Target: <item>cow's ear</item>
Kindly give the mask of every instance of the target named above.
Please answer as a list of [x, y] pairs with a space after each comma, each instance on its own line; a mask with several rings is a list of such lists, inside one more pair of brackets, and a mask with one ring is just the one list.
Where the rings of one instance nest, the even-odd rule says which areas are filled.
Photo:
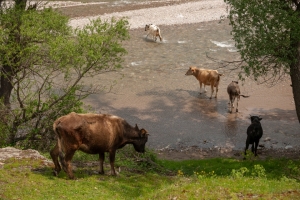
[[142, 128], [140, 131], [141, 138], [142, 137], [146, 137], [144, 136], [149, 135], [147, 131], [146, 130]]
[[263, 119], [260, 117], [258, 117], [259, 121], [261, 121]]
[[135, 128], [136, 130], [140, 130], [139, 129], [137, 125], [136, 123]]

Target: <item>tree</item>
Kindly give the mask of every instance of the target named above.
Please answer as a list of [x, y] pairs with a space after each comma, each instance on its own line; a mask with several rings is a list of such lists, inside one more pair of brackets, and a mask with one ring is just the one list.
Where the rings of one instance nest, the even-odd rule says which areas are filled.
[[291, 79], [295, 104], [297, 116], [300, 123], [300, 0], [224, 0], [229, 6], [229, 17], [233, 38], [236, 42], [236, 46], [240, 53], [243, 64], [241, 66], [244, 75], [240, 73], [240, 78], [243, 79], [245, 75], [254, 77], [255, 80], [262, 78], [266, 81], [272, 81], [276, 80], [288, 73]]
[[82, 100], [97, 90], [100, 86], [96, 84], [88, 85], [84, 84], [83, 80], [120, 67], [123, 60], [122, 57], [126, 52], [121, 42], [129, 38], [128, 21], [124, 19], [107, 21], [95, 20], [81, 29], [73, 29], [68, 26], [68, 18], [50, 8], [46, 9], [36, 9], [37, 4], [29, 6], [25, 0], [15, 0], [15, 5], [8, 5], [1, 2], [0, 15], [0, 90], [1, 105], [0, 128], [6, 126], [9, 130], [8, 143], [12, 144], [21, 139], [27, 139], [27, 141], [40, 140], [39, 144], [44, 147], [49, 143], [49, 138], [53, 137], [52, 130], [52, 123], [57, 117], [73, 111], [78, 112], [82, 110]]

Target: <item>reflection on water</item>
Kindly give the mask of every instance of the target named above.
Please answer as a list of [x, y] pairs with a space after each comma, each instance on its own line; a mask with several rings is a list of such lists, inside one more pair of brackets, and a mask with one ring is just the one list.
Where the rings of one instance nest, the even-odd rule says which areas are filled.
[[238, 114], [236, 113], [232, 113], [234, 114], [228, 114], [226, 121], [225, 125], [224, 123], [225, 128], [224, 131], [225, 129], [225, 134], [226, 134], [228, 138], [232, 138], [232, 139], [236, 136], [238, 128], [238, 124], [237, 126], [238, 120]]

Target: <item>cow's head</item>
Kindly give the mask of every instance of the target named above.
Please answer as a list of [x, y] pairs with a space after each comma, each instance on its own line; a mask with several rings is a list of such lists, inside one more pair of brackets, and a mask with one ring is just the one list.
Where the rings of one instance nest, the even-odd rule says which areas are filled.
[[146, 24], [145, 27], [145, 31], [149, 30], [150, 25]]
[[148, 135], [149, 135], [147, 131], [146, 130], [142, 128], [143, 129], [139, 129], [137, 125], [135, 127], [135, 131], [137, 131], [137, 132], [139, 136], [139, 137], [133, 144], [134, 148], [137, 152], [144, 153], [145, 151], [145, 145], [148, 139]]
[[261, 116], [252, 116], [250, 115], [251, 124], [252, 123], [258, 122], [261, 123], [259, 122], [263, 119], [259, 117]]
[[186, 73], [185, 75], [194, 75], [196, 70], [196, 68], [194, 67], [190, 67]]

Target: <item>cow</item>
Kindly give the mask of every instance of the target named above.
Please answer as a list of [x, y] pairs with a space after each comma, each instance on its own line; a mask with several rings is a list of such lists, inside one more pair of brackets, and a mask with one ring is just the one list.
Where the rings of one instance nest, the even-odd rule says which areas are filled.
[[234, 108], [234, 103], [235, 99], [237, 100], [236, 103], [237, 104], [236, 107], [236, 112], [238, 112], [238, 101], [240, 100], [240, 96], [244, 97], [245, 98], [250, 97], [245, 95], [240, 94], [240, 89], [238, 83], [238, 81], [233, 81], [228, 85], [227, 90], [227, 92], [229, 96], [229, 103], [228, 103], [230, 106], [230, 113], [232, 113], [232, 109]]
[[252, 144], [252, 154], [253, 152], [256, 157], [257, 155], [257, 148], [259, 144], [259, 141], [263, 134], [263, 130], [260, 121], [263, 119], [258, 116], [251, 116], [250, 114], [250, 117], [251, 123], [247, 129], [247, 135], [245, 151], [245, 156], [246, 154], [246, 152], [250, 144]]
[[160, 39], [160, 41], [162, 41], [162, 37], [161, 35], [160, 28], [157, 26], [153, 24], [146, 24], [145, 27], [145, 31], [148, 31], [148, 33], [146, 37], [147, 38], [150, 33], [153, 37], [153, 40], [156, 41], [158, 36]]
[[121, 148], [128, 144], [132, 144], [137, 152], [145, 153], [145, 145], [148, 139], [148, 132], [144, 129], [139, 129], [137, 125], [134, 128], [123, 119], [117, 116], [106, 114], [94, 114], [90, 113], [84, 114], [79, 114], [72, 112], [69, 114], [61, 117], [56, 120], [53, 125], [53, 129], [57, 137], [57, 143], [50, 153], [55, 166], [54, 173], [56, 177], [61, 170], [61, 167], [58, 161], [58, 156], [63, 169], [67, 174], [70, 179], [74, 179], [71, 165], [71, 161], [75, 151], [80, 150], [89, 154], [99, 154], [100, 164], [100, 174], [104, 174], [103, 164], [105, 156], [105, 152], [109, 152], [109, 156], [111, 171], [110, 169], [111, 175], [116, 175], [114, 167], [115, 156], [116, 150]]
[[204, 84], [204, 91], [205, 89], [205, 85], [210, 85], [211, 87], [211, 94], [210, 99], [212, 98], [214, 91], [214, 87], [216, 87], [216, 93], [215, 98], [217, 98], [218, 88], [218, 87], [220, 80], [220, 76], [224, 75], [217, 72], [219, 71], [215, 70], [203, 69], [199, 69], [195, 67], [191, 66], [188, 70], [185, 75], [192, 75], [196, 77], [196, 78], [199, 82], [200, 86], [200, 94], [202, 94], [201, 89], [202, 91], [202, 84]]

